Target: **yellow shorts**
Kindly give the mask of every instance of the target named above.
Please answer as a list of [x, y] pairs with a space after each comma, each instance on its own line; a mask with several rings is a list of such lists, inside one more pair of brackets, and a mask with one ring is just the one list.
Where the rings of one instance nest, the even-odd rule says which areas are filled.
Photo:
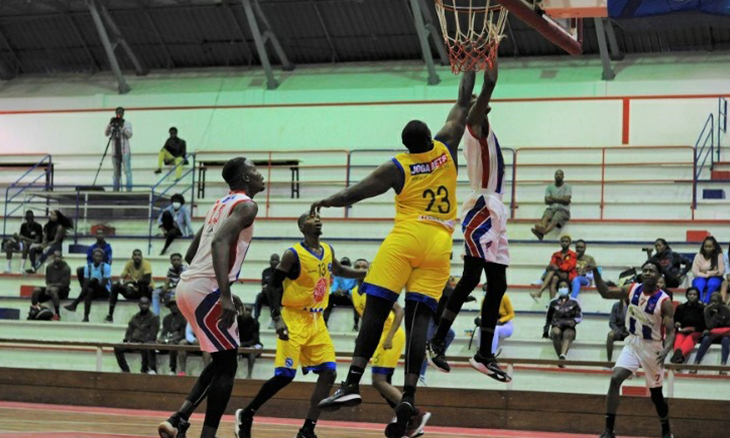
[[300, 364], [305, 375], [310, 371], [317, 373], [324, 370], [336, 370], [336, 359], [334, 346], [330, 337], [321, 312], [315, 313], [283, 307], [281, 313], [283, 319], [287, 324], [289, 335], [289, 341], [277, 340], [277, 348], [275, 362], [275, 375], [282, 375], [290, 377], [294, 377]]
[[420, 301], [428, 305], [435, 311], [439, 299], [450, 275], [450, 264], [453, 242], [451, 233], [440, 226], [409, 221], [397, 224], [380, 246], [362, 286], [363, 291], [368, 294], [396, 301], [404, 287], [407, 293], [406, 300]]
[[392, 347], [393, 348], [386, 350], [382, 347], [387, 336], [387, 332], [384, 332], [381, 337], [380, 342], [370, 362], [372, 366], [372, 374], [379, 374], [392, 375], [397, 366], [405, 346], [405, 333], [402, 327], [397, 330], [393, 338]]

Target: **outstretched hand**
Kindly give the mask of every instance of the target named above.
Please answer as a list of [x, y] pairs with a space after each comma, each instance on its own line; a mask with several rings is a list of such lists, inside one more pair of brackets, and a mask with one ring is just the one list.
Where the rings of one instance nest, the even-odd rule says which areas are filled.
[[484, 71], [484, 78], [485, 82], [493, 85], [496, 84], [498, 77], [498, 57], [495, 53], [495, 57], [490, 61], [492, 62], [487, 62], [487, 66]]
[[310, 209], [310, 216], [312, 216], [319, 215], [321, 208], [326, 207], [324, 208], [329, 207], [325, 199], [314, 202], [311, 206]]

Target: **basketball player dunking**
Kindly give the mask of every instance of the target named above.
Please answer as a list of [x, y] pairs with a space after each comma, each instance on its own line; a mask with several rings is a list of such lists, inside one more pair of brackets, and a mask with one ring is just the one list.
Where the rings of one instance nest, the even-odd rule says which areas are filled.
[[619, 405], [620, 388], [623, 382], [641, 367], [644, 371], [647, 385], [661, 423], [662, 431], [662, 438], [672, 438], [668, 415], [669, 409], [662, 393], [662, 386], [664, 375], [664, 361], [673, 348], [675, 335], [674, 322], [674, 309], [671, 298], [657, 286], [662, 270], [658, 264], [651, 260], [645, 262], [642, 268], [642, 282], [626, 285], [620, 288], [609, 288], [602, 279], [599, 270], [592, 266], [596, 287], [601, 296], [606, 299], [628, 299], [629, 305], [626, 314], [626, 325], [630, 334], [614, 368], [607, 397], [606, 428], [599, 438], [615, 438], [614, 426], [616, 413]]
[[487, 279], [487, 292], [482, 304], [481, 334], [479, 350], [470, 362], [473, 368], [499, 381], [508, 382], [512, 378], [500, 368], [491, 350], [492, 343], [499, 314], [500, 303], [506, 290], [506, 269], [509, 263], [509, 254], [506, 228], [508, 213], [502, 201], [504, 189], [505, 166], [499, 143], [488, 121], [489, 103], [498, 78], [498, 63], [496, 57], [485, 70], [483, 86], [477, 99], [471, 106], [467, 119], [467, 130], [463, 133], [464, 155], [466, 159], [471, 192], [462, 206], [462, 228], [465, 240], [464, 273], [447, 302], [436, 333], [429, 343], [429, 363], [441, 371], [448, 373], [451, 369], [445, 358], [446, 337], [464, 302], [477, 286], [484, 269]]
[[237, 312], [231, 295], [230, 284], [237, 280], [253, 235], [253, 225], [258, 209], [252, 198], [264, 188], [263, 178], [251, 161], [241, 157], [228, 160], [221, 174], [230, 187], [230, 193], [216, 202], [205, 218], [205, 223], [196, 235], [186, 255], [186, 260], [191, 266], [182, 274], [176, 293], [178, 307], [194, 330], [202, 351], [211, 353], [212, 361], [206, 366], [180, 409], [157, 427], [161, 438], [183, 437], [190, 425], [189, 418], [200, 403], [207, 397], [207, 407], [201, 438], [214, 438], [231, 395], [237, 367], [237, 355], [240, 342], [236, 318]]

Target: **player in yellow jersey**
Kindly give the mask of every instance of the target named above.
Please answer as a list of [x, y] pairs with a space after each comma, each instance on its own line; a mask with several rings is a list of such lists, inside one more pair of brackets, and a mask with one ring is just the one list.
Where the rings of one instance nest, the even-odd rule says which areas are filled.
[[272, 276], [271, 285], [268, 289], [270, 306], [278, 337], [275, 364], [275, 376], [266, 382], [247, 407], [236, 411], [236, 438], [250, 438], [253, 418], [257, 410], [280, 390], [292, 382], [300, 365], [304, 373], [313, 372], [319, 375], [311, 400], [311, 406], [303, 426], [297, 434], [297, 438], [316, 438], [314, 431], [320, 412], [317, 402], [326, 396], [336, 377], [336, 360], [334, 347], [323, 319], [323, 312], [327, 307], [332, 275], [350, 278], [364, 279], [366, 271], [353, 269], [340, 264], [331, 246], [321, 242], [322, 224], [318, 215], [312, 216], [307, 213], [299, 217], [298, 226], [305, 239], [286, 251]]
[[[384, 325], [378, 346], [371, 361], [372, 367], [372, 382], [374, 387], [386, 401], [391, 408], [395, 409], [402, 397], [402, 393], [392, 385], [392, 376], [396, 368], [405, 345], [405, 333], [401, 325], [405, 313], [402, 307], [396, 302]], [[414, 421], [410, 425], [414, 430], [406, 430], [406, 436], [419, 436], [423, 434], [423, 429], [432, 415], [428, 412], [417, 410]], [[352, 291], [352, 301], [355, 309], [361, 317], [366, 307], [367, 299], [367, 294], [361, 290], [362, 282], [361, 279]], [[354, 264], [354, 268], [367, 271], [369, 264], [366, 259], [357, 259]]]
[[359, 383], [365, 368], [377, 347], [384, 324], [401, 291], [406, 288], [406, 326], [407, 332], [406, 371], [403, 397], [396, 409], [397, 421], [386, 428], [386, 437], [402, 438], [415, 411], [415, 391], [425, 354], [427, 328], [450, 273], [450, 256], [452, 249], [452, 234], [457, 215], [456, 187], [457, 169], [457, 149], [463, 135], [475, 78], [475, 72], [466, 72], [461, 79], [458, 98], [445, 123], [434, 139], [427, 125], [415, 119], [407, 124], [401, 134], [402, 142], [409, 151], [397, 155], [380, 166], [360, 182], [312, 205], [312, 214], [324, 207], [346, 207], [362, 200], [380, 195], [391, 189], [395, 191], [396, 214], [394, 227], [382, 244], [361, 289], [369, 296], [349, 373], [346, 380], [332, 396], [320, 402], [320, 407], [328, 409], [358, 405], [362, 400], [359, 394]]

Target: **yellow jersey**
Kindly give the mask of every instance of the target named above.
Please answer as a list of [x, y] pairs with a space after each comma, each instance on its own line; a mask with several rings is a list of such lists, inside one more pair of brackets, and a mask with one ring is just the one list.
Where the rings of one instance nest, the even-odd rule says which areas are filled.
[[322, 311], [327, 308], [330, 288], [333, 253], [331, 246], [321, 242], [322, 252], [321, 258], [311, 252], [303, 243], [299, 243], [289, 249], [297, 256], [299, 264], [299, 275], [294, 279], [286, 278], [283, 285], [284, 289], [282, 300], [282, 306], [303, 310], [316, 311]]
[[416, 221], [423, 223], [438, 224], [452, 232], [456, 223], [457, 213], [456, 186], [457, 182], [457, 168], [449, 150], [444, 143], [434, 140], [432, 150], [421, 153], [400, 153], [392, 159], [404, 174], [404, 184], [402, 190], [395, 196], [396, 208], [395, 225], [403, 222]]
[[[356, 310], [361, 317], [363, 314], [365, 309], [367, 297], [367, 293], [359, 293], [359, 287], [357, 286], [351, 291], [353, 305]], [[392, 310], [388, 316], [383, 328], [383, 333], [389, 333], [394, 322], [395, 318], [395, 314]]]

